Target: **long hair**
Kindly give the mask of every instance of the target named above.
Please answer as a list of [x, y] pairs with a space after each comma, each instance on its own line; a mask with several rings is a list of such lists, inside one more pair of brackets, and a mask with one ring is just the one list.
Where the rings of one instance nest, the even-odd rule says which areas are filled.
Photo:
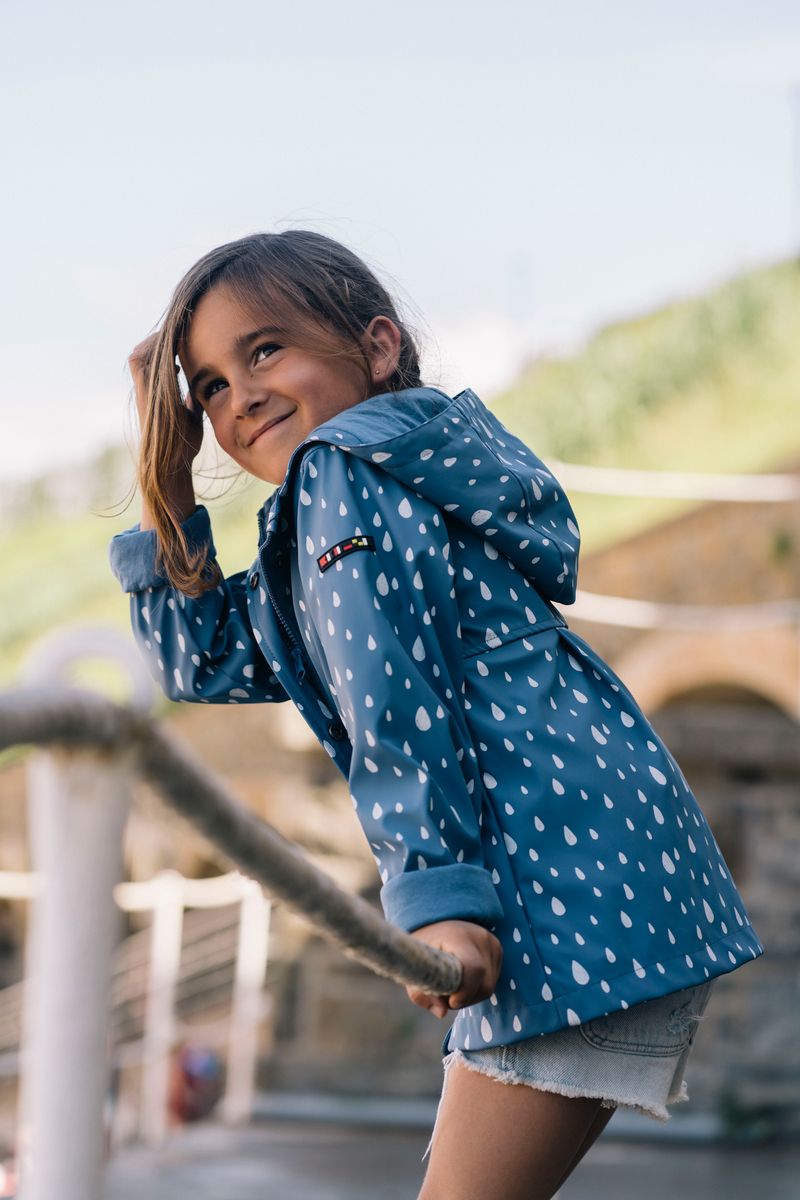
[[277, 233], [254, 234], [215, 248], [199, 260], [179, 282], [164, 315], [147, 372], [147, 408], [142, 430], [137, 476], [141, 493], [151, 513], [156, 536], [158, 567], [172, 585], [186, 595], [197, 596], [219, 584], [221, 574], [216, 564], [207, 564], [205, 548], [191, 549], [178, 517], [169, 504], [169, 482], [181, 468], [184, 416], [175, 360], [186, 337], [197, 302], [212, 288], [223, 283], [237, 303], [279, 325], [285, 333], [287, 343], [318, 355], [345, 354], [364, 368], [366, 399], [370, 379], [369, 362], [360, 339], [372, 319], [380, 314], [391, 318], [402, 332], [398, 364], [383, 390], [396, 391], [420, 385], [419, 353], [413, 337], [398, 314], [395, 303], [383, 285], [360, 258], [340, 243], [313, 231], [289, 230]]

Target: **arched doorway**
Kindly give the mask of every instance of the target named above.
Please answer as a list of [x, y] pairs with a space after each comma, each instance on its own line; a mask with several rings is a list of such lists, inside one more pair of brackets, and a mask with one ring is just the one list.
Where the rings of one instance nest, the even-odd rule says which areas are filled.
[[800, 1118], [798, 1087], [800, 1076], [800, 1038], [797, 1027], [800, 969], [800, 729], [795, 719], [762, 695], [730, 684], [710, 682], [675, 695], [648, 716], [673, 753], [707, 817], [766, 951], [756, 963], [721, 978], [698, 1036], [689, 1070], [689, 1089], [694, 1105], [745, 1118], [757, 1112], [783, 1126]]

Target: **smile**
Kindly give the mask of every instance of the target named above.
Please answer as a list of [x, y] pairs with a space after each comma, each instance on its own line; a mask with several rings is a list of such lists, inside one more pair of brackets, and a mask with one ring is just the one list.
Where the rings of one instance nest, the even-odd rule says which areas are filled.
[[254, 443], [265, 435], [270, 433], [275, 427], [283, 422], [287, 418], [296, 410], [291, 410], [264, 426], [255, 433], [248, 443], [248, 446], [252, 446]]

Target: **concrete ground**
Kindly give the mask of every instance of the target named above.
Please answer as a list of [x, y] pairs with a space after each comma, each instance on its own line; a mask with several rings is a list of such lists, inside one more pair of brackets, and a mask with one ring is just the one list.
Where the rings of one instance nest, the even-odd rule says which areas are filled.
[[[213, 1124], [198, 1125], [175, 1135], [159, 1154], [139, 1148], [118, 1150], [107, 1172], [106, 1200], [251, 1200], [415, 1200], [425, 1170], [421, 1159], [428, 1141], [428, 1130], [268, 1120], [236, 1132]], [[639, 1136], [629, 1139], [603, 1134], [560, 1193], [560, 1200], [676, 1200], [755, 1200], [800, 1200], [800, 1147], [733, 1148], [674, 1140], [645, 1141]]]

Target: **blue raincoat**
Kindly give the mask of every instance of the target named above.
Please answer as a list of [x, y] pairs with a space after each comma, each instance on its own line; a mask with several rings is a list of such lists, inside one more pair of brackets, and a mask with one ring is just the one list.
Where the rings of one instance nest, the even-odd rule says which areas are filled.
[[[175, 591], [155, 570], [155, 534], [135, 528], [112, 539], [111, 566], [130, 598], [134, 633], [159, 683], [174, 701], [234, 703], [292, 700], [349, 784], [353, 804], [379, 867], [385, 916], [408, 932], [441, 919], [467, 919], [487, 926], [505, 950], [501, 975], [490, 999], [458, 1011], [442, 1050], [504, 1044], [586, 1021], [727, 973], [764, 953], [715, 838], [679, 767], [620, 678], [566, 622], [558, 607], [575, 599], [580, 536], [573, 510], [552, 472], [467, 389], [454, 398], [433, 387], [371, 397], [319, 426], [293, 451], [284, 480], [259, 511], [259, 550], [254, 564], [196, 600]], [[207, 512], [201, 505], [183, 525], [192, 543], [214, 550]]]

